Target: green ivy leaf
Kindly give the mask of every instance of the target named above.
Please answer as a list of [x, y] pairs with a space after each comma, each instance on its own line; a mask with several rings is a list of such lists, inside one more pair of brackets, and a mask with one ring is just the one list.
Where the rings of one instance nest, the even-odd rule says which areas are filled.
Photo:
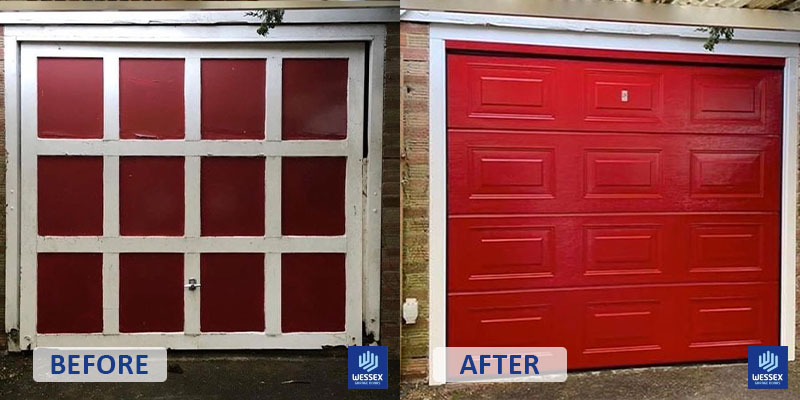
[[709, 36], [703, 46], [707, 51], [713, 52], [716, 46], [723, 37], [726, 42], [732, 40], [734, 36], [734, 29], [727, 27], [710, 26], [708, 27], [703, 27], [697, 28], [697, 31], [703, 32], [707, 32]]
[[270, 30], [282, 22], [284, 14], [284, 9], [260, 9], [258, 10], [249, 11], [244, 15], [255, 17], [260, 19], [261, 23], [256, 32], [260, 35], [266, 37]]

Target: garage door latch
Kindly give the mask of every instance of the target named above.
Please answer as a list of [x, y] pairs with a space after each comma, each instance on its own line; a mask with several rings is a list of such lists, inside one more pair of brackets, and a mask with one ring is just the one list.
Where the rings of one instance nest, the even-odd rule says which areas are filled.
[[188, 284], [184, 285], [184, 287], [189, 289], [190, 290], [195, 290], [201, 286], [197, 281], [195, 278], [189, 278], [188, 280]]

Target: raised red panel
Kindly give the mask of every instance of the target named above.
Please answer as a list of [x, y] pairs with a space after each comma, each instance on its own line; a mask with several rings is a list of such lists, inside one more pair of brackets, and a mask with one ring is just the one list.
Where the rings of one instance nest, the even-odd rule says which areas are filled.
[[266, 91], [266, 62], [262, 59], [251, 60], [245, 59], [202, 59], [201, 64], [201, 135], [203, 139], [243, 139], [256, 140], [265, 138]]
[[[532, 123], [557, 120], [558, 107], [556, 96], [559, 89], [556, 65], [552, 62], [539, 60], [511, 59], [480, 57], [450, 56], [448, 60], [449, 77], [458, 87], [448, 85], [449, 101], [451, 109], [458, 110], [448, 116], [451, 125], [458, 126], [478, 125], [482, 127], [487, 127], [507, 121], [524, 121]], [[467, 92], [470, 96], [462, 96]]]
[[520, 118], [551, 120], [555, 118], [553, 97], [555, 69], [550, 67], [521, 65], [498, 65], [474, 63], [468, 66], [470, 90], [474, 91], [475, 95], [470, 104], [470, 117], [496, 118], [498, 114]]
[[643, 149], [639, 150], [629, 149], [596, 149], [587, 151], [585, 155], [586, 167], [586, 198], [655, 198], [660, 197], [661, 188], [660, 157], [660, 150]]
[[38, 63], [37, 80], [38, 136], [42, 138], [103, 138], [103, 60], [99, 58], [39, 58]]
[[201, 285], [201, 302], [200, 306], [201, 332], [265, 331], [264, 294], [265, 277], [264, 272], [264, 254], [244, 253], [212, 253], [201, 255], [201, 274], [199, 281]]
[[637, 53], [488, 44], [484, 47], [506, 53], [481, 55], [482, 44], [457, 42], [448, 55], [447, 208], [447, 346], [566, 346], [569, 369], [740, 359], [746, 358], [748, 345], [777, 345], [779, 320], [782, 71], [779, 63], [763, 59], [641, 54], [642, 58], [659, 62], [624, 62], [639, 58]]
[[37, 188], [38, 210], [38, 231], [40, 235], [62, 236], [103, 235], [103, 157], [39, 156], [38, 161], [38, 177]]
[[624, 352], [644, 352], [661, 350], [660, 340], [657, 329], [661, 325], [657, 320], [667, 317], [662, 310], [662, 305], [660, 301], [653, 299], [637, 300], [589, 302], [584, 308], [585, 338], [583, 349], [584, 354], [594, 354]]
[[[558, 304], [546, 294], [530, 293], [520, 294], [513, 292], [492, 294], [458, 295], [451, 294], [448, 299], [448, 331], [447, 347], [480, 347], [484, 346], [501, 347], [544, 346], [567, 347], [569, 335], [560, 329], [565, 325], [558, 323], [559, 316], [564, 310], [563, 304]], [[530, 334], [514, 334], [525, 332]]]
[[282, 332], [340, 332], [345, 330], [345, 303], [346, 299], [345, 254], [324, 253], [320, 254], [304, 254], [282, 254], [281, 311]]
[[282, 96], [282, 139], [287, 140], [296, 140], [315, 139], [336, 140], [345, 139], [347, 135], [348, 65], [347, 59], [283, 59]]
[[585, 69], [586, 120], [600, 122], [658, 122], [662, 114], [663, 104], [662, 77], [660, 73], [627, 68], [622, 70], [606, 69]]
[[[749, 224], [725, 223], [699, 223], [691, 225], [691, 272], [741, 273], [743, 272], [760, 271], [767, 268], [767, 241], [764, 224], [753, 223]], [[775, 247], [772, 252], [778, 251]]]
[[120, 157], [120, 231], [121, 235], [144, 236], [182, 236], [184, 231], [184, 157]]
[[469, 147], [471, 160], [468, 178], [471, 189], [471, 198], [502, 198], [508, 196], [515, 198], [552, 198], [555, 187], [554, 183], [554, 160], [553, 149], [486, 147]]
[[511, 225], [486, 221], [469, 227], [467, 232], [457, 231], [460, 240], [450, 242], [450, 254], [453, 264], [460, 267], [449, 269], [448, 286], [452, 290], [528, 287], [534, 282], [554, 278], [555, 246], [555, 226], [537, 225], [531, 224]]
[[44, 253], [38, 254], [37, 277], [37, 333], [86, 333], [103, 332], [102, 272], [102, 254], [64, 253]]
[[731, 150], [709, 150], [705, 151], [692, 151], [691, 177], [692, 191], [692, 197], [703, 198], [720, 198], [753, 197], [758, 198], [763, 197], [766, 183], [766, 169], [764, 163], [764, 156], [761, 151]]
[[737, 76], [729, 74], [723, 76], [698, 74], [693, 77], [693, 117], [697, 119], [759, 121], [762, 117], [764, 102], [764, 81], [762, 77], [756, 76]]
[[263, 157], [203, 157], [201, 161], [201, 232], [203, 236], [264, 236], [265, 196], [265, 161]]
[[594, 275], [659, 273], [663, 264], [661, 258], [664, 250], [661, 241], [661, 232], [663, 227], [656, 225], [633, 225], [593, 225], [584, 227], [586, 242], [584, 250], [585, 256], [585, 275]]
[[283, 157], [282, 162], [282, 235], [343, 235], [345, 231], [345, 191], [346, 159], [342, 157]]
[[184, 59], [119, 59], [119, 111], [120, 139], [182, 139], [184, 135]]
[[184, 303], [183, 254], [159, 253], [124, 253], [119, 255], [120, 268], [119, 273], [119, 332], [176, 332], [184, 330]]

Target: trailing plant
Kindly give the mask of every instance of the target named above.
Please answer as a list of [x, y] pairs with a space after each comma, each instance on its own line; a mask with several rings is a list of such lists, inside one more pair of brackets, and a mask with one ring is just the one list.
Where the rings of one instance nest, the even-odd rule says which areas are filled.
[[728, 27], [711, 26], [707, 27], [701, 27], [696, 30], [703, 32], [707, 32], [709, 36], [703, 46], [707, 51], [713, 52], [716, 46], [723, 37], [726, 42], [732, 40], [734, 35], [734, 29]]
[[247, 12], [245, 15], [255, 17], [260, 19], [261, 23], [256, 32], [260, 35], [266, 37], [270, 29], [273, 28], [282, 22], [284, 14], [284, 9], [260, 9]]

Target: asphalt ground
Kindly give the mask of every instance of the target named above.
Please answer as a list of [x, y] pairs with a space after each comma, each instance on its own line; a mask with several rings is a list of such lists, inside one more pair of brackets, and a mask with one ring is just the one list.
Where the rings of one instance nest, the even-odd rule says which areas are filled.
[[169, 370], [167, 381], [162, 383], [36, 383], [32, 377], [32, 354], [0, 354], [0, 400], [69, 399], [227, 399], [310, 399], [314, 400], [333, 399], [399, 399], [399, 361], [389, 362], [389, 390], [347, 390], [347, 349], [329, 349], [324, 351], [204, 352], [170, 352], [168, 356]]

